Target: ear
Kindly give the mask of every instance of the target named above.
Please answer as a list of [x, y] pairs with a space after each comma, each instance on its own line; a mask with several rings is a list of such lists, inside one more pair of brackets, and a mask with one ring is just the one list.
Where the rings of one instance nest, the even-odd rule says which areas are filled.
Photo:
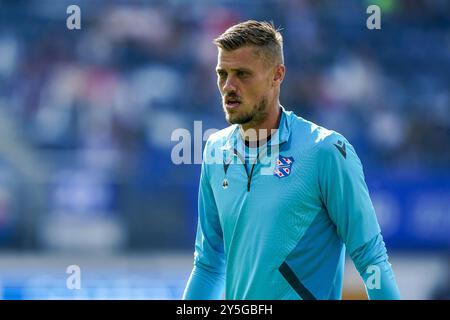
[[276, 66], [275, 67], [273, 81], [273, 85], [280, 85], [282, 82], [284, 78], [285, 74], [285, 67], [283, 64], [279, 64]]

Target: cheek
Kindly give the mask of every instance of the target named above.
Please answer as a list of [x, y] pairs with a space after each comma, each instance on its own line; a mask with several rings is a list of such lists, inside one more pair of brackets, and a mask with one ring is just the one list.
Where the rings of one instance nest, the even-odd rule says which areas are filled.
[[258, 101], [267, 94], [267, 90], [266, 86], [260, 83], [251, 87], [248, 91], [248, 97], [254, 101], [254, 102]]

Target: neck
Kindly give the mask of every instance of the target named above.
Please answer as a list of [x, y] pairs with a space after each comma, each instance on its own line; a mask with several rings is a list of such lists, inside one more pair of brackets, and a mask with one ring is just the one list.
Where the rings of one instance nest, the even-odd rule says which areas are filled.
[[270, 108], [269, 108], [267, 117], [260, 123], [255, 125], [250, 123], [248, 124], [240, 125], [240, 132], [245, 141], [250, 142], [255, 142], [268, 139], [266, 138], [272, 135], [272, 130], [278, 129], [281, 116], [281, 107], [278, 101]]

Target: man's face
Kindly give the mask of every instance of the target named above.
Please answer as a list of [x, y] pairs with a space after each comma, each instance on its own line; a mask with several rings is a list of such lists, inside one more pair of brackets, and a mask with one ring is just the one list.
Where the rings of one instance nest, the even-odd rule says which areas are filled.
[[267, 115], [267, 109], [268, 103], [273, 95], [273, 67], [271, 67], [263, 60], [263, 56], [257, 55], [257, 49], [253, 46], [245, 46], [232, 51], [229, 51], [219, 48], [218, 57], [218, 63], [216, 69], [218, 80], [218, 87], [221, 94], [223, 107], [227, 121], [231, 124], [256, 125], [264, 120]]

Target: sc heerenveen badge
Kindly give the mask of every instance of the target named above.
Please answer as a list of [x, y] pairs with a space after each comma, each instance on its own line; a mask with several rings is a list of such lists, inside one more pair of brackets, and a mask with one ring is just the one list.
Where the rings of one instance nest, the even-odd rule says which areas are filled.
[[276, 177], [283, 178], [289, 176], [292, 170], [291, 168], [294, 161], [293, 157], [287, 157], [280, 155], [279, 155], [276, 161], [276, 164], [273, 173]]

